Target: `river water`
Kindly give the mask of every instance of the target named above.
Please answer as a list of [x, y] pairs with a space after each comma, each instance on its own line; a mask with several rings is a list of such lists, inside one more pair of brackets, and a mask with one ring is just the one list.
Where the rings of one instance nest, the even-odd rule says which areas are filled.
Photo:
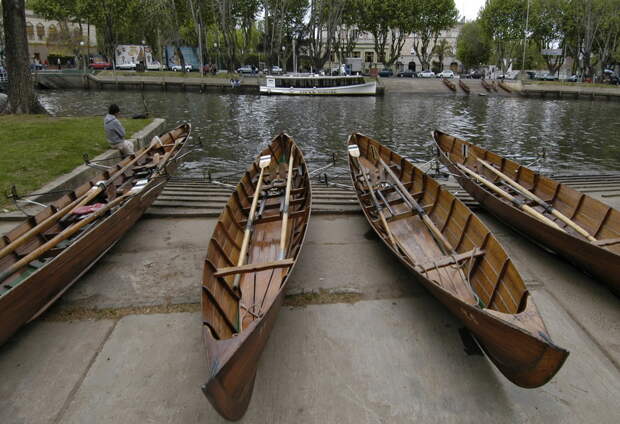
[[203, 149], [189, 155], [178, 174], [185, 176], [202, 176], [207, 171], [243, 170], [277, 132], [285, 131], [293, 137], [302, 149], [312, 169], [335, 154], [342, 165], [346, 159], [345, 141], [351, 132], [358, 131], [377, 139], [397, 152], [419, 162], [425, 162], [433, 158], [434, 152], [430, 136], [432, 129], [440, 129], [525, 164], [538, 160], [536, 168], [546, 173], [596, 173], [620, 170], [620, 102], [530, 99], [515, 97], [493, 97], [414, 94], [389, 94], [382, 97], [333, 97], [329, 98], [219, 94], [203, 94], [191, 92], [129, 91], [51, 91], [39, 92], [44, 105], [55, 114], [63, 116], [103, 115], [110, 103], [117, 103], [126, 115], [144, 112], [143, 96], [151, 115], [166, 118], [168, 128], [188, 120], [192, 125], [194, 137], [202, 137]]

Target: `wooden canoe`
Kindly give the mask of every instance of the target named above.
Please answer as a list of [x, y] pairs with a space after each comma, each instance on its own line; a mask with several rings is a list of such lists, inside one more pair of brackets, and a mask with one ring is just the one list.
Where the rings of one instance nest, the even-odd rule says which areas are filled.
[[[553, 344], [543, 321], [518, 271], [498, 241], [482, 222], [460, 201], [446, 189], [407, 160], [369, 137], [354, 132], [349, 138], [348, 145], [358, 145], [360, 151], [359, 166], [369, 172], [370, 191], [360, 173], [357, 160], [348, 158], [353, 183], [362, 209], [369, 223], [387, 246], [421, 283], [459, 319], [475, 337], [493, 363], [513, 383], [526, 388], [538, 387], [549, 381], [562, 366], [568, 355], [567, 351]], [[408, 198], [418, 203], [432, 222], [427, 225]], [[380, 161], [379, 156], [393, 172], [393, 178]], [[435, 227], [439, 234], [432, 233], [431, 226]], [[441, 238], [451, 247], [446, 248]]]
[[[206, 384], [201, 389], [220, 415], [230, 420], [240, 419], [246, 411], [252, 394], [258, 360], [265, 346], [283, 300], [286, 282], [297, 260], [304, 241], [311, 208], [311, 188], [307, 168], [301, 151], [289, 135], [282, 133], [274, 138], [260, 156], [271, 155], [271, 163], [265, 170], [256, 214], [249, 216], [260, 174], [258, 161], [250, 165], [234, 191], [219, 218], [210, 241], [205, 262], [202, 290], [203, 335], [209, 372]], [[291, 151], [293, 160], [288, 218], [283, 259], [278, 256], [283, 220], [288, 167]], [[243, 248], [244, 234], [248, 221], [253, 221], [247, 257], [243, 257], [243, 265], [239, 266], [240, 254]], [[234, 281], [236, 275], [240, 275], [239, 286], [235, 289]]]
[[[458, 178], [459, 183], [486, 209], [497, 217], [527, 236], [554, 251], [607, 284], [616, 294], [620, 294], [620, 211], [585, 194], [510, 160], [465, 141], [436, 130], [433, 135], [440, 154], [440, 159]], [[550, 209], [529, 201], [512, 186], [481, 163], [478, 159], [482, 159], [499, 171], [533, 193], [587, 232], [592, 239], [588, 238], [560, 219]], [[471, 178], [457, 164], [463, 165], [468, 169], [482, 176], [516, 197], [517, 204], [507, 200]], [[557, 225], [559, 228], [547, 224], [530, 214], [523, 211], [518, 202], [524, 202]]]
[[[0, 345], [4, 342], [23, 325], [40, 315], [109, 250], [138, 219], [160, 193], [169, 177], [176, 169], [179, 155], [190, 133], [190, 124], [184, 124], [160, 136], [161, 143], [155, 140], [149, 146], [127, 157], [89, 181], [63, 196], [37, 214], [23, 221], [0, 238]], [[73, 212], [73, 207], [83, 201], [79, 215]], [[61, 217], [62, 211], [68, 212]]]
[[463, 91], [467, 94], [470, 94], [470, 90], [471, 91], [468, 85], [460, 79], [459, 80], [459, 85]]

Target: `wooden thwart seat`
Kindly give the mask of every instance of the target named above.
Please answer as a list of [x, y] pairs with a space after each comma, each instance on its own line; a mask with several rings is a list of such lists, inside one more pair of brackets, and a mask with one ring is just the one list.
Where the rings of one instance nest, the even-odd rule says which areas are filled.
[[461, 261], [474, 257], [474, 258], [482, 255], [486, 252], [483, 249], [476, 248], [460, 254], [454, 255], [448, 255], [439, 257], [436, 261], [430, 261], [423, 263], [414, 265], [422, 272], [425, 272], [450, 265], [455, 264]]
[[270, 269], [291, 267], [294, 263], [294, 259], [290, 259], [285, 259], [276, 261], [238, 266], [231, 267], [219, 268], [214, 274], [215, 277], [223, 277], [229, 275], [250, 273]]

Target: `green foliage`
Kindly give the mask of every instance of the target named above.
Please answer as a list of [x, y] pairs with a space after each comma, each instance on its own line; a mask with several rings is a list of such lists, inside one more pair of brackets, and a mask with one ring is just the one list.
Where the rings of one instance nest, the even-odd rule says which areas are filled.
[[461, 61], [466, 69], [476, 68], [484, 64], [489, 60], [491, 48], [491, 43], [479, 22], [475, 21], [464, 24], [457, 39], [456, 57]]
[[458, 11], [453, 0], [421, 0], [415, 2], [414, 14], [411, 17], [412, 29], [416, 36], [413, 45], [414, 50], [424, 69], [429, 69], [429, 63], [434, 51], [430, 46], [431, 42], [435, 45], [441, 32], [454, 26], [458, 16]]
[[492, 40], [494, 53], [500, 67], [503, 71], [507, 70], [518, 53], [519, 47], [523, 46], [522, 42], [525, 32], [525, 26], [527, 10], [527, 1], [519, 0], [487, 0], [485, 5], [480, 13], [479, 20], [481, 25], [488, 37]]
[[[103, 129], [102, 117], [59, 118], [41, 115], [9, 115], [0, 117], [0, 189], [3, 193], [14, 183], [20, 193], [31, 192], [56, 177], [70, 171], [82, 163], [82, 153], [88, 153], [90, 157], [96, 156], [109, 148]], [[121, 119], [128, 135], [136, 132], [151, 121], [148, 120]], [[3, 198], [0, 203], [7, 203]]]

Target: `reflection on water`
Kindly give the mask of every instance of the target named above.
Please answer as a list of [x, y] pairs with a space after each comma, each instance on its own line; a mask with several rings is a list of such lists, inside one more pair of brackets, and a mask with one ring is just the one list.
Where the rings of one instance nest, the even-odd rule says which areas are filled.
[[[146, 91], [143, 95], [151, 115], [165, 118], [169, 127], [185, 121], [191, 122], [194, 136], [203, 138], [204, 151], [191, 154], [178, 173], [188, 176], [199, 176], [206, 170], [239, 170], [245, 167], [277, 132], [286, 131], [298, 142], [309, 162], [329, 159], [333, 153], [344, 159], [344, 143], [351, 132], [358, 131], [377, 139], [396, 151], [418, 162], [429, 161], [434, 153], [429, 132], [436, 128], [479, 144], [488, 149], [527, 164], [539, 158], [544, 149], [545, 157], [540, 169], [546, 172], [582, 173], [620, 170], [620, 102], [573, 100], [553, 100], [495, 97], [399, 94], [392, 94], [382, 97], [336, 97], [332, 98], [241, 95]], [[104, 114], [109, 103], [116, 102], [127, 115], [143, 112], [142, 92], [137, 91], [44, 91], [40, 93], [44, 103], [53, 113], [70, 116]]]

